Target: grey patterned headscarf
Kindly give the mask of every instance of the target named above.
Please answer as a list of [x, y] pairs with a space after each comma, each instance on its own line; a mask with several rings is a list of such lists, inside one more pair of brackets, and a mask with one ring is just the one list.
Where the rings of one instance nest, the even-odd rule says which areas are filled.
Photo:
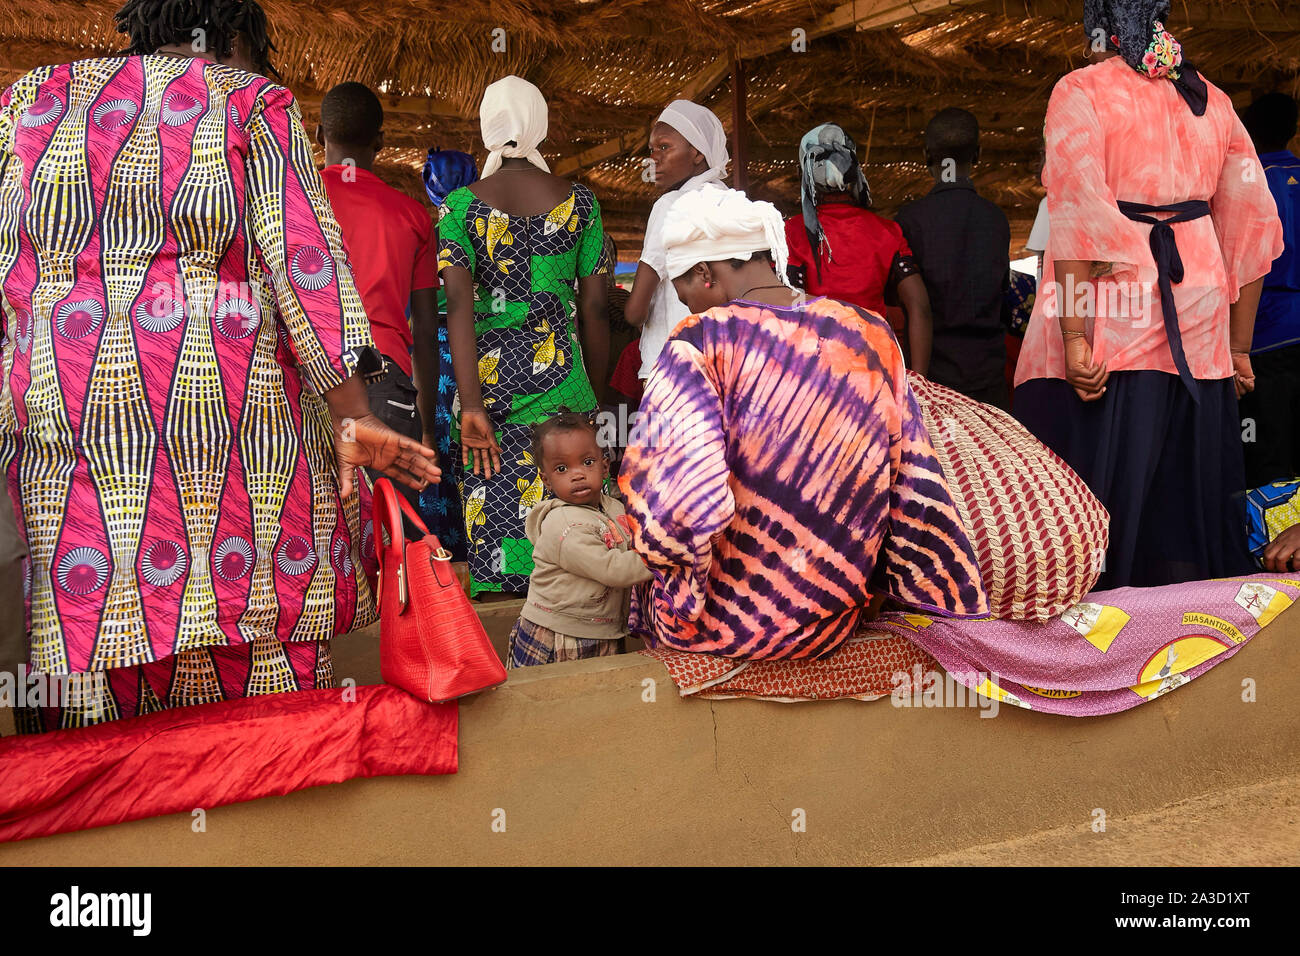
[[816, 194], [818, 187], [828, 191], [843, 191], [848, 193], [857, 205], [865, 208], [870, 206], [871, 199], [867, 182], [857, 158], [855, 141], [836, 124], [826, 122], [805, 134], [800, 143], [801, 193], [803, 220], [812, 251], [818, 278], [820, 280], [820, 246], [827, 241], [816, 210]]

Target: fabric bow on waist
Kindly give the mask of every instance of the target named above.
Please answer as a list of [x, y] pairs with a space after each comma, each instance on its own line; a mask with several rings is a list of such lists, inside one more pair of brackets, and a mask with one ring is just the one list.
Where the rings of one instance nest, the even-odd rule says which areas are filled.
[[[1157, 270], [1159, 291], [1164, 325], [1172, 358], [1179, 375], [1195, 402], [1199, 404], [1199, 396], [1185, 356], [1172, 287], [1173, 283], [1181, 283], [1184, 277], [1184, 267], [1178, 248], [1173, 228], [1174, 224], [1198, 219], [1211, 213], [1209, 203], [1204, 200], [1192, 200], [1164, 205], [1151, 205], [1120, 200], [1117, 204], [1121, 212], [1131, 220], [1152, 225], [1149, 242]], [[1173, 214], [1168, 219], [1156, 219], [1151, 213]]]

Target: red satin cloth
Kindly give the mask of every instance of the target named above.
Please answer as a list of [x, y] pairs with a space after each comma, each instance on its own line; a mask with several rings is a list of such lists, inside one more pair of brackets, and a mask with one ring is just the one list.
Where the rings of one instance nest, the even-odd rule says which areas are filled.
[[0, 843], [202, 808], [206, 809], [360, 777], [456, 773], [458, 762], [458, 711], [456, 703], [430, 705], [386, 684], [354, 687], [355, 701], [346, 702], [341, 688], [268, 695], [175, 709], [91, 727], [0, 739]]

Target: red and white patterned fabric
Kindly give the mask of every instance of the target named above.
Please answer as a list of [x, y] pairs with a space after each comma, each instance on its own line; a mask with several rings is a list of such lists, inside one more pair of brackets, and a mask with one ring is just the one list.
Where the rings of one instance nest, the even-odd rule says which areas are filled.
[[1109, 514], [1081, 478], [1067, 465], [1008, 414], [909, 372], [908, 380], [977, 559], [992, 617], [1014, 620], [1047, 620], [1078, 602], [1098, 581], [1109, 540]]
[[702, 653], [679, 651], [662, 645], [640, 652], [664, 664], [681, 696], [720, 699], [745, 697], [781, 702], [842, 699], [874, 700], [889, 695], [901, 687], [907, 693], [918, 673], [925, 674], [938, 670], [934, 657], [904, 638], [860, 635], [849, 638], [831, 656], [819, 659], [738, 660]]

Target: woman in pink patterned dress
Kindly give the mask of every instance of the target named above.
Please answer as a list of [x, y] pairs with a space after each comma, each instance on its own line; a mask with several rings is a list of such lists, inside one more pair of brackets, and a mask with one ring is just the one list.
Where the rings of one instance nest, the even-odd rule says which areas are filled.
[[23, 715], [24, 730], [72, 727], [181, 705], [330, 684], [329, 640], [374, 618], [373, 601], [359, 569], [354, 469], [368, 464], [420, 488], [439, 477], [434, 452], [392, 432], [370, 417], [362, 377], [373, 354], [368, 326], [294, 98], [262, 75], [270, 48], [264, 14], [254, 2], [205, 0], [180, 7], [155, 0], [131, 0], [116, 15], [131, 54], [39, 68], [18, 79], [0, 98], [0, 277], [5, 335], [0, 396], [0, 456], [29, 546], [30, 667], [46, 674], [94, 674], [79, 700]]
[[1249, 356], [1255, 312], [1263, 278], [1283, 246], [1280, 223], [1258, 159], [1228, 97], [1182, 60], [1181, 47], [1162, 27], [1169, 0], [1086, 0], [1084, 25], [1093, 42], [1094, 63], [1063, 76], [1051, 94], [1045, 125], [1047, 160], [1043, 175], [1051, 224], [1043, 277], [1016, 371], [1016, 416], [1085, 480], [1110, 513], [1110, 547], [1098, 587], [1151, 586], [1246, 573], [1253, 567], [1245, 549], [1244, 470], [1236, 397], [1254, 386]]

